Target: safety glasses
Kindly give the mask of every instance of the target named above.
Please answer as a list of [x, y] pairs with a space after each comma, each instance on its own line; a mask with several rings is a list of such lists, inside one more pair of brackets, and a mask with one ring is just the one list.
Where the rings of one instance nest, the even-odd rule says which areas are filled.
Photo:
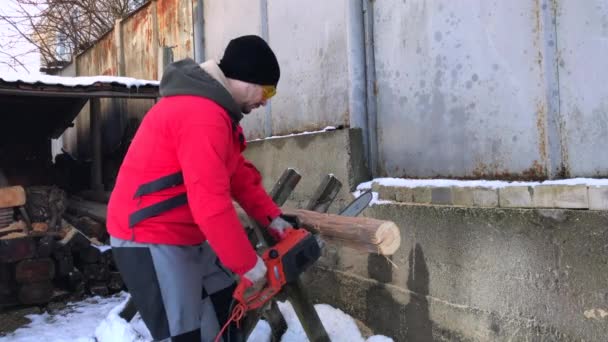
[[272, 97], [276, 94], [276, 86], [270, 85], [264, 85], [262, 86], [263, 92], [263, 99], [266, 100], [270, 99]]

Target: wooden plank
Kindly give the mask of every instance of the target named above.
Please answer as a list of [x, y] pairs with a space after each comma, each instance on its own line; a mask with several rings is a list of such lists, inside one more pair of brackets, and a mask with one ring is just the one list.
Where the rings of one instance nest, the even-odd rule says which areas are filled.
[[25, 189], [21, 186], [13, 186], [9, 187], [4, 187], [0, 188], [0, 208], [6, 208], [23, 206], [26, 202], [26, 196]]
[[333, 175], [327, 175], [322, 182], [313, 195], [306, 207], [308, 211], [309, 210], [319, 212], [327, 212], [331, 204], [336, 197], [342, 187], [342, 183]]

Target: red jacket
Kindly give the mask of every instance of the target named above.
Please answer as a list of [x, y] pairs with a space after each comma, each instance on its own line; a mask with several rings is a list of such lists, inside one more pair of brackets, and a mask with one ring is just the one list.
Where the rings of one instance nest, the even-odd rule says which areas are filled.
[[[195, 245], [207, 240], [223, 264], [237, 274], [243, 274], [256, 264], [256, 255], [239, 220], [232, 202], [233, 197], [247, 213], [263, 226], [267, 226], [273, 218], [279, 215], [280, 211], [262, 187], [260, 174], [252, 164], [245, 160], [241, 153], [246, 145], [235, 109], [235, 104], [227, 100], [223, 93], [217, 96], [217, 84], [211, 83], [214, 88], [210, 91], [200, 86], [193, 93], [204, 89], [199, 95], [179, 95], [184, 92], [181, 82], [173, 91], [167, 84], [176, 83], [170, 79], [166, 83], [164, 75], [161, 84], [161, 95], [165, 96], [146, 114], [131, 144], [122, 164], [108, 205], [107, 224], [109, 234], [117, 238], [139, 242], [176, 245]], [[187, 203], [146, 218], [129, 227], [129, 217], [135, 212], [183, 193], [187, 193]], [[183, 183], [135, 198], [135, 194], [141, 185], [181, 171]], [[201, 72], [208, 76], [198, 65], [186, 59], [186, 62], [177, 62], [174, 68], [192, 78]], [[206, 82], [210, 82], [209, 78], [202, 78]]]

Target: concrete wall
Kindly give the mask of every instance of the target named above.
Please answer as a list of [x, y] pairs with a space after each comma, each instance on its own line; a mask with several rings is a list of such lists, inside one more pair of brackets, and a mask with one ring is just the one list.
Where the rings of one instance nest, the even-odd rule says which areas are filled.
[[[306, 9], [294, 10], [305, 4], [295, 0], [274, 2], [258, 1], [205, 1], [205, 46], [207, 57], [220, 61], [225, 47], [232, 38], [245, 34], [255, 34], [266, 37], [276, 54], [281, 66], [281, 78], [278, 89], [278, 94], [271, 102], [270, 108], [262, 108], [252, 112], [251, 119], [244, 122], [243, 126], [248, 137], [252, 139], [275, 135], [281, 135], [309, 130], [318, 130], [328, 126], [348, 125], [348, 88], [345, 20], [345, 1], [315, 1], [314, 5], [309, 2], [305, 3]], [[247, 13], [245, 18], [241, 13]]]
[[608, 51], [608, 4], [604, 1], [592, 1], [582, 2], [574, 0], [559, 0], [554, 6], [557, 16], [557, 58], [559, 69], [559, 102], [562, 121], [561, 129], [564, 153], [564, 162], [572, 175], [583, 176], [607, 176], [608, 156], [604, 148], [608, 143], [608, 89], [605, 85], [605, 81], [608, 77], [608, 64], [605, 57]]
[[608, 258], [606, 253], [608, 212], [549, 209], [500, 209], [392, 204], [385, 204], [368, 208], [364, 214], [375, 218], [392, 220], [401, 228], [402, 245], [389, 264], [385, 258], [351, 250], [345, 247], [329, 246], [318, 268], [307, 275], [307, 283], [317, 301], [335, 305], [367, 323], [375, 333], [390, 336], [400, 341], [603, 341], [608, 333], [606, 300], [608, 275]]
[[[602, 1], [577, 2], [573, 0], [488, 2], [471, 0], [461, 7], [448, 0], [407, 1], [387, 0], [368, 3], [372, 9], [373, 43], [375, 82], [371, 84], [369, 108], [377, 107], [377, 140], [372, 133], [366, 147], [377, 141], [379, 165], [376, 175], [399, 177], [520, 178], [533, 179], [556, 178], [563, 176], [608, 176], [608, 156], [600, 149], [608, 140], [607, 107], [608, 93], [601, 88], [608, 69], [605, 64], [608, 9]], [[268, 108], [259, 109], [243, 124], [250, 139], [335, 126], [364, 125], [368, 120], [373, 123], [373, 112], [366, 118], [354, 120], [350, 87], [362, 86], [354, 83], [354, 52], [361, 50], [353, 33], [356, 29], [349, 1], [300, 2], [296, 1], [203, 1], [204, 37], [194, 41], [195, 15], [199, 0], [158, 0], [150, 2], [124, 20], [93, 47], [77, 57], [78, 75], [113, 74], [157, 79], [163, 63], [158, 48], [171, 48], [175, 60], [194, 56], [194, 46], [203, 44], [207, 58], [219, 59], [230, 38], [243, 34], [258, 34], [266, 38], [275, 51], [282, 66], [282, 76], [277, 95]], [[132, 117], [141, 117], [152, 102], [132, 106], [130, 101], [120, 109]], [[118, 111], [115, 103], [107, 111]]]
[[[243, 0], [235, 1], [204, 1], [204, 11], [205, 53], [205, 59], [212, 59], [219, 62], [223, 54], [223, 50], [232, 38], [242, 35], [253, 34], [258, 35], [262, 35], [262, 30], [261, 7], [259, 1]], [[253, 111], [248, 115], [247, 120], [243, 120], [242, 124], [247, 138], [252, 139], [265, 137], [266, 117], [269, 110], [266, 108], [261, 108]], [[243, 17], [243, 13], [247, 13], [245, 20]]]
[[602, 123], [607, 121], [606, 93], [601, 85], [608, 69], [605, 62], [608, 9], [603, 1], [530, 1], [520, 0], [504, 2], [468, 1], [466, 6], [445, 0], [414, 1], [406, 2], [391, 0], [374, 3], [376, 72], [378, 85], [378, 128], [381, 174], [395, 176], [430, 177], [436, 176], [447, 177], [537, 178], [565, 176], [608, 176], [608, 156], [599, 150], [608, 138], [608, 126]]
[[452, 1], [401, 2], [396, 0], [377, 3], [375, 11], [376, 70], [378, 85], [378, 130], [380, 157], [384, 175], [429, 177], [437, 175], [460, 177], [474, 174], [544, 172], [547, 155], [539, 121], [546, 103], [543, 61], [538, 59], [542, 52], [537, 40], [538, 20], [534, 2], [521, 0], [505, 2], [470, 1], [470, 5], [465, 7]]
[[357, 185], [370, 178], [363, 160], [362, 134], [360, 129], [343, 129], [328, 132], [298, 135], [293, 137], [262, 140], [250, 142], [245, 152], [245, 157], [253, 162], [262, 175], [265, 188], [269, 191], [287, 168], [294, 168], [302, 177], [295, 190], [290, 197], [286, 206], [304, 208], [326, 175], [333, 174], [342, 184], [341, 190], [329, 211], [335, 213], [344, 207], [351, 199], [351, 193]]

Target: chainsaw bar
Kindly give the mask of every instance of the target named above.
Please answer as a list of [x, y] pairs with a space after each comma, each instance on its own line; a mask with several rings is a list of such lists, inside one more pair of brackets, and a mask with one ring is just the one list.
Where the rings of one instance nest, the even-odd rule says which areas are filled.
[[347, 205], [339, 214], [340, 216], [355, 217], [359, 215], [369, 204], [373, 198], [372, 190], [368, 190]]

